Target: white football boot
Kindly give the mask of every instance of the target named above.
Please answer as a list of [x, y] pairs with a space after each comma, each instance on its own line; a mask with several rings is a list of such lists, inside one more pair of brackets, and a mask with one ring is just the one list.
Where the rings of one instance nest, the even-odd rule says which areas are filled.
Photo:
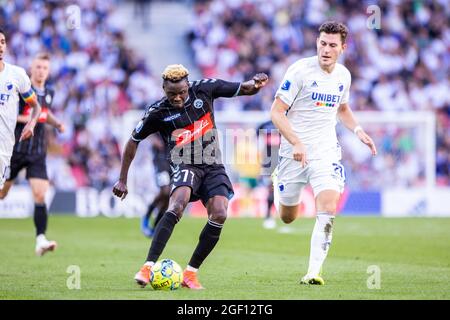
[[42, 234], [36, 237], [36, 245], [35, 252], [37, 256], [43, 256], [46, 252], [50, 251], [54, 251], [57, 247], [57, 243], [55, 241], [51, 241], [47, 240], [44, 234]]

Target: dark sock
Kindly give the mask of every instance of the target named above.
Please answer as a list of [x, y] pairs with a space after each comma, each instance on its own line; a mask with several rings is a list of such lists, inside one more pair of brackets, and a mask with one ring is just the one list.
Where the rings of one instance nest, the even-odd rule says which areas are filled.
[[194, 268], [199, 268], [200, 266], [213, 249], [218, 242], [223, 225], [208, 220], [207, 224], [203, 229], [199, 237], [199, 241], [197, 246], [190, 260], [189, 265]]
[[146, 219], [149, 220], [151, 216], [151, 215], [154, 210], [156, 206], [155, 207], [154, 201], [153, 203], [149, 205], [147, 212], [145, 216]]
[[35, 203], [34, 216], [34, 222], [36, 230], [36, 235], [43, 234], [45, 234], [47, 227], [47, 209], [45, 204], [46, 203], [42, 204]]
[[159, 209], [156, 217], [155, 217], [153, 226], [155, 229], [157, 225], [160, 221], [162, 217], [166, 211], [168, 206], [166, 205], [165, 205]]
[[156, 262], [159, 257], [164, 249], [173, 231], [175, 225], [178, 221], [178, 217], [175, 213], [171, 211], [167, 211], [163, 216], [157, 226], [153, 238], [153, 240], [150, 247], [146, 261], [151, 261]]
[[161, 219], [164, 214], [164, 212], [162, 211], [158, 211], [158, 213], [154, 221], [153, 226], [155, 229], [157, 225], [159, 223]]
[[272, 206], [274, 203], [274, 191], [272, 187], [269, 187], [268, 190], [269, 196], [268, 194], [267, 201], [267, 209], [266, 218], [270, 218], [271, 216], [271, 210]]
[[268, 204], [268, 208], [266, 216], [266, 218], [270, 218], [271, 216], [271, 209], [274, 202], [274, 199], [273, 198], [269, 198], [267, 204]]

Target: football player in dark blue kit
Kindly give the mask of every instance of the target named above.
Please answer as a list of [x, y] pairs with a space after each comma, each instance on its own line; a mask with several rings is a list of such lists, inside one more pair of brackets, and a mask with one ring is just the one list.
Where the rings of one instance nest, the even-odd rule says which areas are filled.
[[234, 194], [233, 187], [222, 163], [214, 117], [213, 102], [216, 98], [255, 94], [268, 83], [268, 76], [262, 73], [256, 74], [253, 79], [245, 82], [229, 82], [217, 79], [206, 79], [193, 82], [188, 81], [188, 70], [181, 65], [169, 65], [162, 74], [163, 80], [164, 98], [148, 107], [143, 118], [136, 127], [124, 150], [119, 181], [114, 185], [113, 193], [123, 199], [127, 193], [127, 178], [129, 167], [135, 155], [139, 142], [152, 133], [159, 132], [170, 151], [170, 162], [172, 169], [169, 207], [156, 227], [154, 235], [145, 264], [135, 276], [136, 282], [144, 288], [149, 282], [151, 267], [158, 260], [170, 237], [176, 224], [180, 219], [188, 203], [201, 200], [208, 212], [208, 221], [200, 235], [198, 244], [183, 274], [183, 286], [192, 289], [204, 289], [197, 277], [198, 269], [217, 243], [227, 215], [228, 202]]

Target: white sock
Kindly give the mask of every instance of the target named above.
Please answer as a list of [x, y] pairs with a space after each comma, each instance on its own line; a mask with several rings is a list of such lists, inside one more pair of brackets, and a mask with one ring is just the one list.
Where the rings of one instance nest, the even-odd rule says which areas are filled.
[[316, 217], [316, 222], [313, 231], [311, 239], [310, 257], [309, 262], [308, 275], [312, 277], [319, 275], [322, 265], [326, 258], [331, 243], [332, 237], [332, 231], [334, 219], [334, 215], [324, 212], [319, 212]]
[[48, 241], [46, 238], [45, 234], [39, 234], [36, 238], [36, 242], [39, 244], [41, 244]]
[[198, 270], [198, 268], [194, 268], [189, 265], [188, 264], [186, 270], [188, 271], [197, 272]]
[[276, 212], [277, 215], [279, 215], [280, 211], [279, 194], [274, 188], [274, 205]]
[[143, 264], [146, 266], [148, 266], [152, 267], [155, 263], [152, 261], [148, 261]]
[[280, 211], [280, 198], [278, 186], [278, 180], [277, 173], [274, 173], [273, 178], [272, 176], [273, 182], [274, 202], [274, 206], [276, 210], [276, 214], [279, 215]]

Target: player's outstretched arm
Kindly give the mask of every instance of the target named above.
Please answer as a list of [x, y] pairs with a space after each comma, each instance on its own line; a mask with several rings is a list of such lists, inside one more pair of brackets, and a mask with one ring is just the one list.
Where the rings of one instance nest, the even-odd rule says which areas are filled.
[[355, 133], [361, 141], [369, 147], [373, 156], [377, 155], [377, 150], [375, 144], [371, 138], [362, 128], [357, 122], [355, 117], [351, 109], [347, 103], [343, 103], [345, 104], [341, 104], [338, 110], [338, 116], [340, 120], [347, 128]]
[[238, 95], [253, 95], [259, 92], [259, 90], [267, 84], [269, 78], [268, 77], [265, 73], [258, 73], [251, 80], [241, 83], [241, 86]]
[[286, 115], [286, 112], [289, 108], [289, 106], [277, 97], [274, 101], [271, 108], [271, 119], [273, 123], [278, 129], [280, 133], [287, 141], [293, 145], [293, 156], [294, 160], [301, 162], [302, 168], [307, 164], [306, 148], [297, 136], [293, 130]]
[[40, 115], [41, 111], [41, 107], [34, 92], [32, 92], [32, 94], [26, 98], [25, 97], [25, 102], [32, 108], [31, 119], [29, 119], [24, 128], [22, 131], [19, 141], [21, 141], [30, 138], [34, 133], [34, 129]]
[[122, 158], [120, 174], [119, 181], [114, 185], [113, 190], [113, 194], [118, 197], [124, 200], [128, 193], [127, 186], [127, 179], [129, 168], [135, 156], [138, 146], [138, 142], [137, 142], [130, 138], [127, 143], [124, 150]]

